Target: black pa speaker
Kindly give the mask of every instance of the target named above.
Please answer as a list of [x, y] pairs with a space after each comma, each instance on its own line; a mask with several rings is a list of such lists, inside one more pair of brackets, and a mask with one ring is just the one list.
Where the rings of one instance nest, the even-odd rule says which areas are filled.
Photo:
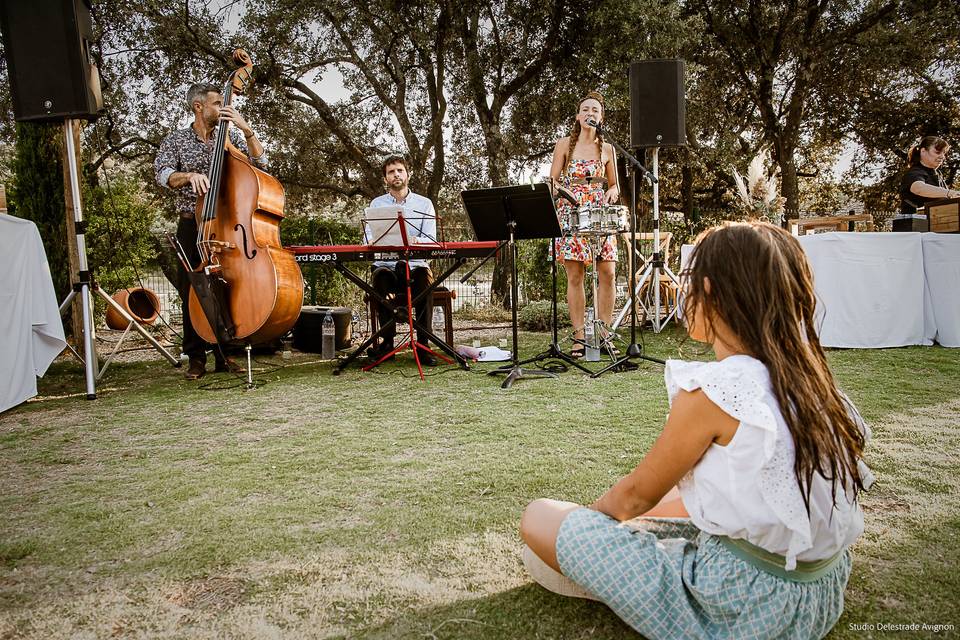
[[95, 119], [102, 109], [99, 74], [92, 60], [90, 46], [93, 36], [89, 0], [0, 0], [0, 25], [7, 62], [15, 119], [19, 121], [51, 121], [69, 118]]
[[684, 86], [685, 64], [681, 59], [656, 59], [631, 63], [629, 70], [631, 108], [630, 115], [631, 147], [686, 146], [685, 117], [685, 93]]

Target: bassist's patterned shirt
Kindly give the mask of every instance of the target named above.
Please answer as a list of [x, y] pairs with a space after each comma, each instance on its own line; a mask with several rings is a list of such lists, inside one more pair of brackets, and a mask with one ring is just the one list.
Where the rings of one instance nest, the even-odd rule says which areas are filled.
[[[181, 218], [194, 218], [197, 197], [189, 183], [182, 187], [174, 189], [167, 182], [174, 172], [191, 172], [207, 174], [211, 162], [212, 152], [220, 124], [211, 133], [210, 141], [202, 141], [192, 126], [172, 132], [162, 142], [154, 164], [156, 181], [160, 186], [172, 189], [175, 195], [175, 209]], [[248, 147], [241, 133], [232, 126], [228, 131], [231, 143], [250, 158], [251, 162], [261, 169], [266, 168], [267, 157], [265, 152], [259, 157], [251, 157]]]

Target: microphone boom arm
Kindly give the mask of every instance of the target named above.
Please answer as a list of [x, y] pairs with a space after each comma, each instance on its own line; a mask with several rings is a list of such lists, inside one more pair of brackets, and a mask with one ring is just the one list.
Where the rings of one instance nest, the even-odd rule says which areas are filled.
[[634, 156], [617, 142], [609, 132], [604, 130], [599, 123], [593, 120], [587, 122], [596, 129], [598, 133], [606, 134], [610, 142], [614, 147], [627, 161], [631, 165], [638, 169], [641, 174], [651, 184], [659, 182], [657, 178]]

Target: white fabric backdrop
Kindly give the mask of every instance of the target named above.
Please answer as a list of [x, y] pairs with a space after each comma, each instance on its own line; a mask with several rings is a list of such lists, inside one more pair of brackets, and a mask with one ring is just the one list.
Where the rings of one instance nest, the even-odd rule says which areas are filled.
[[[820, 331], [821, 344], [830, 347], [873, 348], [932, 344], [934, 340], [943, 346], [960, 347], [960, 235], [927, 233], [837, 233], [807, 235], [798, 237], [813, 268], [819, 315], [822, 320]], [[681, 261], [685, 265], [693, 245], [684, 245], [681, 249]]]
[[926, 336], [947, 347], [960, 347], [960, 234], [923, 233], [922, 238], [925, 284], [925, 307], [929, 316], [927, 320]]
[[862, 348], [933, 344], [924, 331], [923, 256], [920, 233], [861, 233], [824, 233], [798, 237], [813, 270], [818, 303], [817, 314], [822, 320], [819, 333], [821, 345], [831, 347]]
[[37, 394], [36, 377], [44, 374], [51, 363], [66, 346], [63, 327], [47, 260], [38, 230], [32, 222], [0, 213], [0, 382], [0, 413]]

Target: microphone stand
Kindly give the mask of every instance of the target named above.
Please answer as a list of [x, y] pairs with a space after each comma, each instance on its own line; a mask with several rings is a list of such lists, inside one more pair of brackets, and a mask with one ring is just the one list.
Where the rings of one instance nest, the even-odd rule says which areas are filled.
[[[632, 264], [636, 249], [637, 206], [638, 200], [638, 184], [637, 177], [638, 173], [644, 177], [649, 184], [658, 184], [658, 178], [644, 167], [640, 161], [617, 142], [609, 132], [601, 128], [600, 123], [592, 121], [588, 123], [595, 127], [598, 133], [605, 135], [614, 148], [625, 158], [631, 168], [631, 184], [632, 188], [631, 199], [629, 260], [627, 264]], [[591, 377], [597, 377], [610, 370], [624, 371], [636, 367], [630, 359], [639, 358], [665, 365], [665, 361], [644, 355], [641, 347], [636, 341], [636, 309], [637, 305], [634, 299], [635, 293], [631, 293], [628, 299], [631, 309], [630, 343], [622, 357], [614, 361], [606, 367], [594, 373]], [[634, 292], [636, 285], [636, 268], [630, 268], [629, 281], [629, 291]]]

